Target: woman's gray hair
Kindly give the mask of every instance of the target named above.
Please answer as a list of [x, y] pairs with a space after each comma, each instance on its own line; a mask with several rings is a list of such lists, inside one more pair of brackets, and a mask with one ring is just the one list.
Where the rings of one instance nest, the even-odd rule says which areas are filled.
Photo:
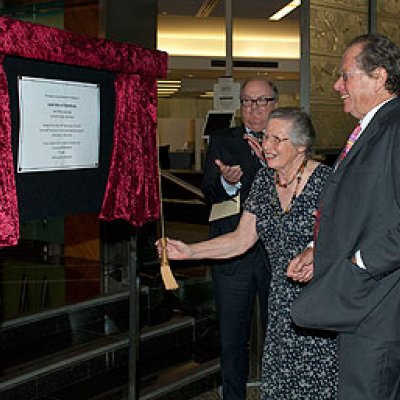
[[306, 157], [311, 158], [313, 151], [312, 147], [315, 141], [315, 131], [309, 115], [305, 112], [301, 111], [301, 109], [294, 107], [281, 107], [271, 111], [268, 120], [275, 119], [281, 119], [293, 123], [288, 133], [290, 141], [294, 146], [306, 146]]

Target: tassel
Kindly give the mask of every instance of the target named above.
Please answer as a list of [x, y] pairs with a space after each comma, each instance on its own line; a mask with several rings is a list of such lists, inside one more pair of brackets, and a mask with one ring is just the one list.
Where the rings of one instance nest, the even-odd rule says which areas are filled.
[[160, 262], [161, 268], [161, 274], [164, 285], [166, 290], [175, 290], [179, 287], [174, 277], [169, 264], [167, 253], [167, 247], [166, 240], [163, 236], [160, 240], [162, 248], [161, 258]]

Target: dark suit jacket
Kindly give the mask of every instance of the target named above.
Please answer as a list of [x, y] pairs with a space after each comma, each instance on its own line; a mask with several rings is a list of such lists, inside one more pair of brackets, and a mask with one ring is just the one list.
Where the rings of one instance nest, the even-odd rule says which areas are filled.
[[[400, 99], [394, 99], [383, 106], [375, 115], [352, 149], [328, 180], [321, 196], [320, 210], [321, 214], [318, 237], [315, 246], [314, 264], [315, 268], [315, 276], [292, 306], [292, 315], [295, 322], [300, 326], [333, 330], [340, 332], [356, 333], [370, 337], [388, 340], [400, 339]], [[351, 258], [357, 250], [361, 250], [361, 256], [368, 270], [363, 269], [351, 263]]]
[[[231, 165], [240, 165], [243, 171], [241, 182], [240, 196], [242, 205], [248, 196], [250, 191], [251, 185], [257, 172], [262, 166], [257, 157], [252, 152], [249, 145], [243, 138], [245, 131], [244, 125], [239, 127], [226, 129], [212, 134], [205, 161], [202, 188], [207, 203], [212, 204], [221, 202], [229, 198], [220, 180], [221, 176], [220, 170], [215, 164], [215, 159], [220, 159], [224, 164]], [[210, 224], [210, 236], [215, 237], [233, 231], [237, 226], [240, 219], [240, 215], [237, 215], [214, 221]], [[259, 260], [259, 255], [253, 254], [255, 250], [254, 248], [244, 255], [218, 264], [223, 264], [219, 268], [226, 273], [233, 273], [237, 266], [237, 262], [246, 259], [246, 262], [253, 262], [253, 260]], [[257, 244], [256, 248], [264, 254], [261, 244]], [[267, 258], [263, 255], [266, 266], [267, 264]]]

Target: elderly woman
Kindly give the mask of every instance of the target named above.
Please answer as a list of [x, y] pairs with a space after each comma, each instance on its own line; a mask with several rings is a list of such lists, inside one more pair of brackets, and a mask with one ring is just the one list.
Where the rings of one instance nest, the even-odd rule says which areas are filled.
[[311, 159], [311, 148], [315, 138], [315, 133], [308, 115], [296, 108], [280, 108], [271, 112], [262, 144], [263, 151], [269, 168], [262, 168], [256, 176], [249, 196], [244, 205], [244, 211], [240, 223], [235, 231], [213, 239], [189, 245], [172, 239], [167, 239], [167, 250], [170, 259], [230, 258], [240, 255], [253, 246], [260, 237], [269, 255], [272, 273], [269, 303], [267, 333], [264, 347], [261, 390], [263, 400], [293, 400], [298, 399], [327, 400], [336, 398], [337, 368], [336, 342], [334, 338], [319, 332], [301, 329], [294, 325], [290, 316], [291, 303], [298, 295], [305, 283], [312, 278], [312, 270], [303, 270], [302, 275], [297, 277], [300, 282], [289, 280], [286, 275], [287, 264], [312, 241], [315, 216], [319, 197], [325, 181], [331, 171], [328, 167]]

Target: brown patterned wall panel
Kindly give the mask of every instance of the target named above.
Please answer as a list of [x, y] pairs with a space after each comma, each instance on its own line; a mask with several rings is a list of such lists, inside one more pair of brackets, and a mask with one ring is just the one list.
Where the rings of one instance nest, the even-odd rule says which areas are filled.
[[315, 7], [312, 6], [310, 10], [310, 37], [311, 55], [316, 53], [330, 55], [341, 55], [347, 43], [356, 36], [360, 34], [368, 31], [368, 14], [359, 10], [356, 12], [345, 9], [337, 9], [319, 6]]
[[310, 98], [315, 102], [325, 102], [329, 103], [334, 102], [338, 102], [339, 99], [337, 94], [333, 89], [333, 85], [336, 80], [339, 73], [340, 65], [340, 57], [333, 57], [313, 55], [310, 61], [310, 71], [311, 77], [310, 84]]
[[398, 45], [400, 45], [400, 37], [399, 22], [397, 18], [388, 18], [382, 17], [378, 14], [377, 27], [377, 31], [382, 34], [385, 35], [395, 42]]
[[326, 6], [335, 8], [339, 8], [348, 9], [354, 11], [358, 9], [361, 11], [368, 9], [368, 0], [310, 0], [310, 3], [312, 7], [313, 5], [320, 6]]
[[316, 149], [321, 152], [332, 150], [341, 150], [349, 134], [352, 130], [356, 122], [354, 118], [344, 113], [342, 103], [338, 95], [334, 90], [333, 86], [339, 74], [341, 58], [347, 44], [355, 37], [368, 31], [368, 0], [311, 0], [310, 11], [310, 114], [317, 132]]
[[400, 1], [398, 0], [378, 0], [377, 2], [378, 22], [379, 20], [379, 16], [383, 16], [385, 13], [389, 17], [393, 17], [394, 15], [397, 19], [398, 18], [400, 13]]
[[356, 120], [352, 117], [344, 113], [342, 104], [333, 105], [331, 104], [314, 104], [312, 103], [310, 107], [310, 113], [317, 135], [316, 145], [315, 146], [317, 150], [337, 149], [341, 149], [346, 141], [348, 136], [351, 132], [356, 124]]
[[400, 0], [378, 0], [377, 3], [377, 31], [382, 34], [386, 35], [398, 45], [400, 45], [400, 32], [399, 28], [400, 8]]

